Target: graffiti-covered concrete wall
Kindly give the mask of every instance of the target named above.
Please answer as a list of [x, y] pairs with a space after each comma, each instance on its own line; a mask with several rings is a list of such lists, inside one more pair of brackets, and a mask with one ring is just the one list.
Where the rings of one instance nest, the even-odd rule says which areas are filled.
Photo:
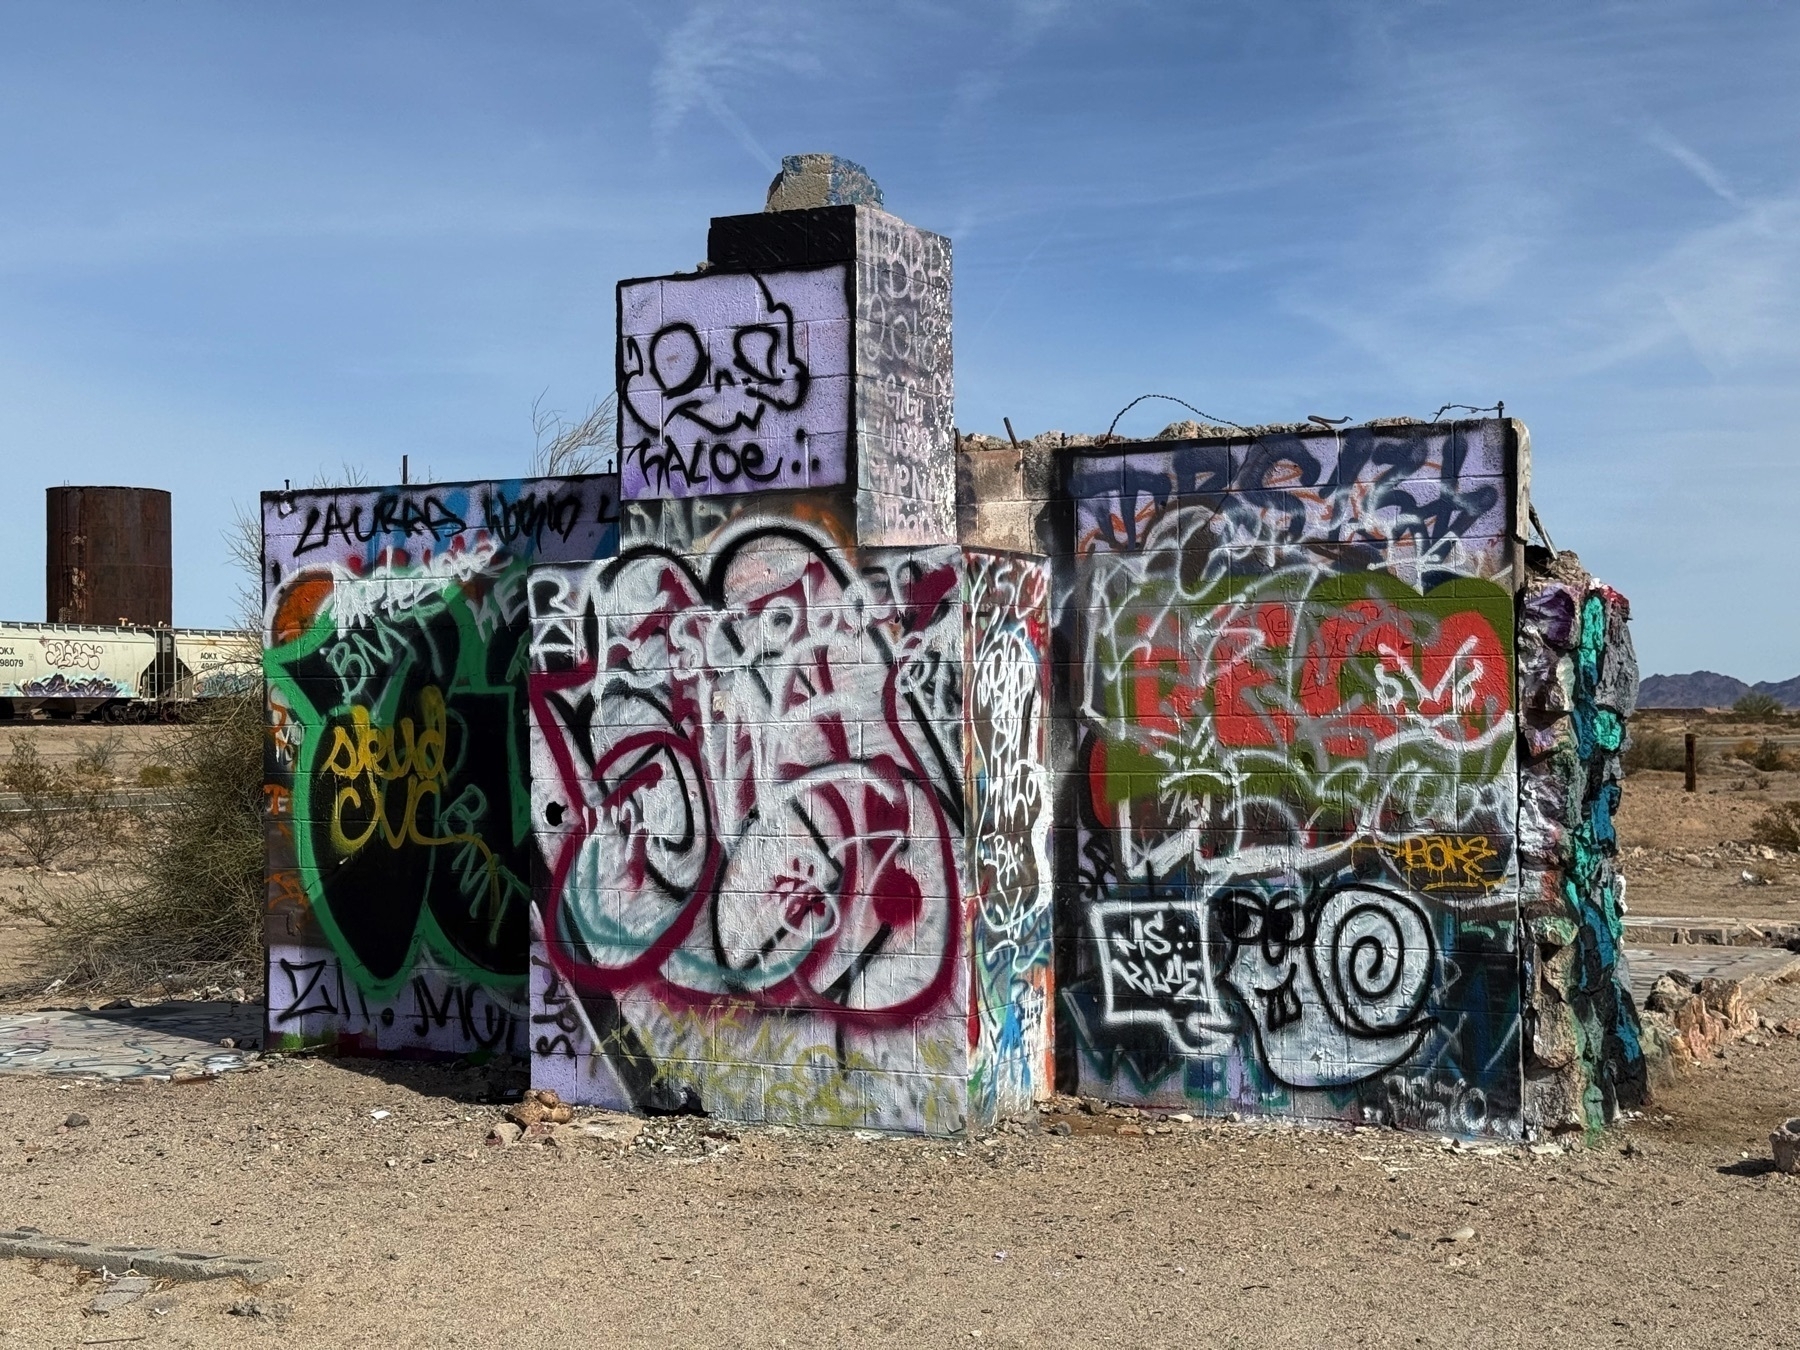
[[713, 221], [706, 269], [619, 285], [620, 477], [266, 496], [264, 505], [269, 699], [270, 1042], [388, 1053], [527, 1053], [535, 1080], [577, 1102], [945, 1132], [1026, 1109], [1052, 1086], [1048, 771], [1049, 575], [1041, 557], [960, 547], [955, 532], [949, 244], [868, 204], [825, 205]]
[[268, 1043], [273, 1047], [323, 1046], [378, 1053], [523, 1053], [528, 920], [533, 854], [528, 773], [528, 568], [537, 561], [571, 562], [612, 556], [618, 537], [617, 480], [601, 477], [274, 493], [262, 497], [268, 736], [265, 797], [268, 862]]
[[864, 1125], [945, 1132], [1027, 1106], [1047, 1089], [1050, 952], [1043, 755], [1047, 581], [1042, 563], [937, 548], [853, 550], [787, 521], [748, 522], [722, 532], [699, 556], [652, 545], [629, 548], [613, 563], [534, 570], [532, 583], [534, 775], [549, 864], [535, 959], [533, 1081], [575, 1100], [639, 1109], [695, 1108], [737, 1119]]
[[1118, 1100], [1505, 1135], [1522, 1129], [1514, 687], [1517, 443], [1509, 423], [1488, 422], [1163, 443], [1070, 453], [1066, 481], [1070, 563], [1058, 621], [1069, 655], [1070, 762], [1058, 876], [1065, 887], [1066, 1003], [1081, 1091]]
[[533, 778], [544, 865], [532, 959], [533, 1079], [572, 1100], [641, 1109], [696, 1109], [735, 1118], [948, 1131], [1024, 1109], [1050, 1089], [1051, 966], [1047, 754], [1049, 579], [1043, 559], [958, 546], [955, 523], [949, 242], [866, 205], [831, 205], [713, 221], [706, 271], [620, 284], [618, 365], [624, 545], [615, 561], [532, 570]]
[[713, 220], [703, 268], [618, 286], [619, 476], [267, 495], [264, 500], [268, 757], [270, 1044], [389, 1053], [514, 1053], [570, 1101], [743, 1119], [953, 1132], [1026, 1110], [1055, 1086], [1124, 1102], [1514, 1138], [1538, 1128], [1589, 1128], [1642, 1097], [1642, 1058], [1619, 958], [1621, 888], [1611, 862], [1621, 737], [1636, 694], [1624, 602], [1573, 563], [1527, 572], [1528, 442], [1516, 421], [1241, 430], [1132, 444], [959, 442], [953, 427], [949, 242], [886, 214], [866, 173], [828, 157], [793, 157], [770, 196], [808, 206]]

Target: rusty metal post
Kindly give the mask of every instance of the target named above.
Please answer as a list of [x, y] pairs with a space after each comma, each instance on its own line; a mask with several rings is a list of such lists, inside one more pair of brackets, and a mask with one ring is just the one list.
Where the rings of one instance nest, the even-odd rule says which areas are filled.
[[1690, 732], [1685, 734], [1685, 791], [1691, 793], [1697, 791], [1697, 738], [1695, 733]]

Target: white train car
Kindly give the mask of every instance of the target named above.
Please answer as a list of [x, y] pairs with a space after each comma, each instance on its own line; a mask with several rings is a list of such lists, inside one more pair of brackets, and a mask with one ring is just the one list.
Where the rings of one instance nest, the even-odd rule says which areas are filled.
[[0, 622], [0, 719], [41, 713], [52, 718], [96, 718], [109, 721], [172, 720], [195, 701], [253, 687], [261, 676], [260, 653], [255, 638], [231, 631]]
[[258, 636], [229, 630], [173, 629], [176, 677], [173, 695], [178, 700], [206, 699], [259, 689], [262, 678], [262, 651]]

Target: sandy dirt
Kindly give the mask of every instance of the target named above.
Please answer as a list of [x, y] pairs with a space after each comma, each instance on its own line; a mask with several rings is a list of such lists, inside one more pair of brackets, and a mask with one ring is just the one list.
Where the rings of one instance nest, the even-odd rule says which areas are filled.
[[[98, 1286], [63, 1265], [0, 1261], [0, 1344], [59, 1346], [141, 1335], [145, 1346], [680, 1346], [1407, 1345], [1800, 1346], [1800, 1180], [1769, 1170], [1766, 1131], [1800, 1102], [1800, 1039], [1771, 1034], [1665, 1089], [1647, 1116], [1587, 1147], [1545, 1156], [1515, 1147], [1451, 1151], [1438, 1142], [1380, 1132], [1334, 1133], [1171, 1121], [1127, 1113], [1039, 1117], [1030, 1127], [960, 1144], [658, 1121], [636, 1146], [487, 1146], [504, 1080], [471, 1070], [290, 1059], [200, 1085], [109, 1088], [25, 1077], [0, 1080], [0, 1211], [54, 1235], [208, 1248], [281, 1261], [288, 1273], [258, 1290], [217, 1283], [172, 1284], [173, 1310], [83, 1315]], [[1764, 1010], [1772, 1017], [1800, 1016], [1800, 986], [1781, 986]], [[64, 1128], [74, 1110], [93, 1123]]]
[[1719, 773], [1702, 776], [1697, 793], [1685, 793], [1682, 774], [1648, 771], [1632, 775], [1625, 784], [1617, 823], [1630, 912], [1634, 915], [1760, 919], [1800, 922], [1800, 855], [1757, 847], [1753, 841], [1753, 823], [1776, 802], [1800, 799], [1800, 774], [1787, 772], [1759, 775]]

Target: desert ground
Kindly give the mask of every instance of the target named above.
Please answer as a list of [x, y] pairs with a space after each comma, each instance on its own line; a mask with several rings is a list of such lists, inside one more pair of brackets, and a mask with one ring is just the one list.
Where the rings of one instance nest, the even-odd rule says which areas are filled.
[[[0, 1346], [861, 1346], [1800, 1346], [1800, 1182], [1768, 1162], [1770, 1126], [1800, 1112], [1800, 1037], [1774, 1029], [1800, 1015], [1800, 984], [1775, 985], [1759, 1007], [1768, 1028], [1662, 1083], [1649, 1110], [1592, 1141], [1472, 1147], [1388, 1132], [1253, 1127], [1057, 1101], [1042, 1114], [984, 1137], [949, 1142], [726, 1125], [704, 1120], [605, 1121], [607, 1135], [498, 1148], [486, 1141], [524, 1081], [508, 1070], [279, 1057], [215, 1079], [133, 1086], [0, 1074], [0, 1225], [31, 1225], [53, 1236], [213, 1250], [279, 1261], [284, 1273], [265, 1285], [187, 1281], [105, 1316], [86, 1311], [103, 1282], [63, 1264], [0, 1259]], [[1755, 853], [1749, 824], [1770, 800], [1800, 796], [1800, 773], [1705, 772], [1700, 794], [1683, 794], [1679, 774], [1643, 772], [1629, 780], [1619, 821], [1634, 913], [1785, 918], [1800, 910], [1800, 858]], [[14, 1008], [80, 1005], [36, 991], [32, 923], [9, 910], [0, 950]], [[0, 896], [59, 880], [6, 860]], [[135, 727], [118, 755], [124, 779], [159, 731]]]
[[[1800, 718], [1789, 717], [1771, 725], [1736, 721], [1719, 715], [1703, 718], [1652, 712], [1634, 721], [1633, 735], [1661, 735], [1676, 741], [1691, 728], [1706, 748], [1695, 794], [1685, 792], [1683, 772], [1648, 770], [1632, 774], [1625, 785], [1617, 823], [1630, 914], [1642, 916], [1704, 917], [1800, 923], [1800, 856], [1759, 847], [1753, 840], [1754, 822], [1775, 803], [1800, 800]], [[1769, 740], [1781, 753], [1785, 767], [1761, 771], [1732, 752]]]

